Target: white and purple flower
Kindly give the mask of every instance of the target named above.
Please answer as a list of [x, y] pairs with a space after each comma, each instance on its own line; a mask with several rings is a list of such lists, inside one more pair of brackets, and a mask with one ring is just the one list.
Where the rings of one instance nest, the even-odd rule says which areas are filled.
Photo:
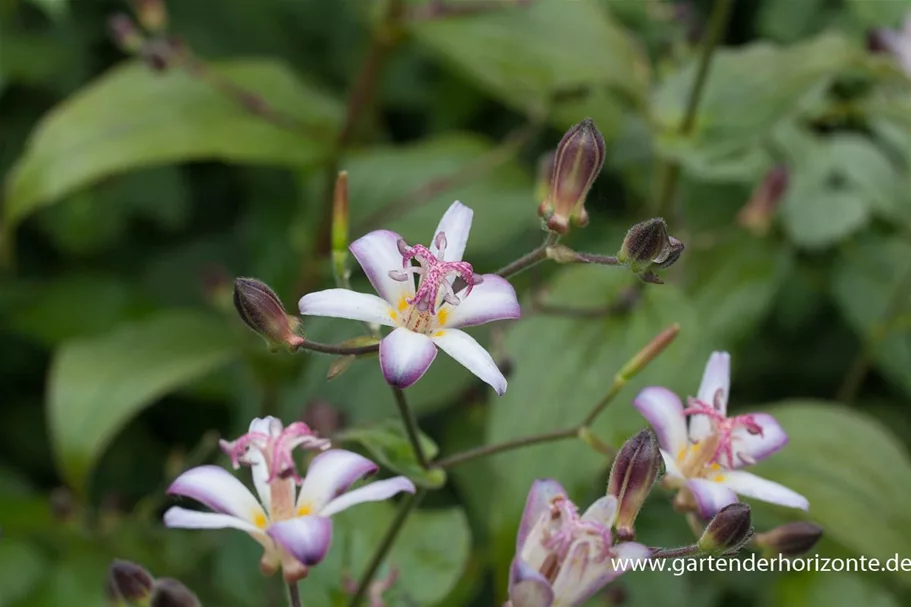
[[[352, 243], [349, 248], [380, 297], [338, 288], [306, 294], [299, 301], [301, 314], [353, 319], [394, 328], [380, 343], [379, 358], [383, 375], [392, 386], [403, 389], [417, 382], [431, 365], [439, 347], [502, 395], [508, 384], [489, 353], [473, 338], [459, 328], [520, 317], [520, 309], [514, 288], [508, 281], [494, 274], [476, 275], [470, 264], [462, 260], [474, 211], [457, 201], [451, 205], [439, 223], [429, 248], [422, 245], [409, 246], [396, 232], [376, 229]], [[415, 290], [414, 274], [420, 278]]]
[[633, 404], [652, 425], [658, 436], [666, 468], [665, 485], [682, 490], [678, 493], [676, 505], [686, 509], [695, 509], [703, 519], [709, 519], [725, 506], [738, 501], [737, 494], [784, 506], [806, 510], [809, 506], [805, 497], [779, 484], [741, 470], [773, 454], [786, 445], [788, 437], [776, 420], [770, 414], [756, 413], [727, 417], [726, 412], [730, 387], [730, 355], [726, 352], [714, 352], [707, 363], [696, 399], [690, 398], [685, 409], [677, 395], [662, 387], [647, 387], [636, 396]]
[[644, 545], [634, 542], [613, 543], [611, 531], [617, 512], [617, 499], [612, 496], [605, 496], [594, 502], [580, 518], [576, 506], [569, 500], [563, 487], [553, 479], [535, 481], [529, 493], [517, 536], [516, 553], [510, 569], [509, 596], [511, 607], [574, 607], [580, 605], [638, 561], [649, 557], [652, 551]]
[[[359, 503], [384, 500], [400, 492], [415, 492], [412, 481], [402, 476], [374, 482], [350, 491], [356, 482], [375, 473], [379, 469], [375, 463], [353, 452], [329, 448], [329, 441], [315, 437], [305, 424], [297, 421], [286, 428], [274, 417], [253, 419], [247, 434], [232, 442], [221, 441], [222, 448], [230, 455], [235, 468], [242, 464], [249, 466], [259, 500], [236, 478], [226, 470], [217, 466], [200, 466], [186, 471], [171, 484], [168, 493], [192, 498], [211, 508], [215, 512], [202, 512], [175, 506], [164, 513], [164, 522], [167, 527], [202, 529], [233, 528], [247, 532], [266, 549], [259, 565], [264, 574], [271, 575], [281, 566], [286, 581], [296, 581], [306, 576], [308, 568], [322, 561], [330, 546], [332, 535], [331, 516]], [[291, 452], [297, 446], [324, 451], [313, 459], [304, 478], [297, 474]]]

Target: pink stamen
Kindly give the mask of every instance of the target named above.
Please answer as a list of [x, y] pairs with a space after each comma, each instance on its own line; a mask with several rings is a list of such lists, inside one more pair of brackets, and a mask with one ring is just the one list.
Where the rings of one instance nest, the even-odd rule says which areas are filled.
[[[727, 467], [733, 470], [734, 466], [733, 432], [739, 427], [745, 428], [749, 434], [763, 436], [763, 429], [755, 420], [753, 414], [748, 414], [727, 418], [715, 407], [691, 397], [688, 401], [688, 407], [683, 411], [683, 415], [706, 415], [712, 421], [715, 433], [719, 435], [719, 441], [715, 453], [710, 461], [714, 463], [722, 464], [722, 455], [727, 461]], [[753, 463], [752, 458], [744, 454], [737, 453], [737, 455], [745, 464]], [[716, 406], [723, 395], [719, 391], [715, 398]]]
[[550, 518], [556, 528], [546, 528], [542, 542], [544, 548], [554, 553], [560, 562], [565, 559], [573, 543], [586, 535], [598, 538], [596, 544], [600, 543], [600, 547], [594, 559], [599, 562], [611, 554], [612, 537], [609, 527], [595, 521], [582, 520], [578, 513], [578, 508], [564, 496], [560, 495], [554, 498], [551, 504]]
[[302, 422], [294, 422], [284, 429], [278, 420], [272, 420], [276, 422], [270, 425], [269, 434], [258, 432], [249, 432], [233, 441], [220, 440], [221, 449], [230, 457], [235, 470], [241, 464], [252, 466], [253, 462], [249, 457], [250, 450], [255, 449], [260, 452], [268, 469], [267, 482], [271, 482], [278, 478], [293, 478], [298, 485], [303, 481], [296, 468], [292, 453], [295, 448], [300, 447], [307, 449], [324, 450], [330, 448], [330, 441], [316, 436], [308, 426]]
[[[448, 289], [445, 301], [451, 305], [458, 300], [455, 295], [450, 293], [451, 287], [447, 281], [452, 275], [458, 276], [467, 284], [466, 297], [470, 294], [474, 285], [478, 283], [471, 265], [463, 261], [443, 261], [431, 252], [426, 246], [418, 244], [410, 248], [401, 240], [398, 247], [403, 257], [403, 268], [408, 269], [408, 264], [411, 259], [417, 260], [422, 267], [421, 279], [414, 297], [406, 300], [408, 304], [417, 306], [421, 310], [430, 310], [435, 314], [437, 305], [437, 300], [441, 289]], [[442, 257], [446, 244], [445, 234], [440, 232], [435, 239], [435, 243]]]

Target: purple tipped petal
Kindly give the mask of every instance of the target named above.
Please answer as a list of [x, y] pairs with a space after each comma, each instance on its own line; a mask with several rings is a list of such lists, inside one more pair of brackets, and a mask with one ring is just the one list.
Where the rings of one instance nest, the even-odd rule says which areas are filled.
[[413, 275], [404, 281], [396, 281], [389, 276], [389, 272], [395, 270], [403, 270], [403, 259], [397, 244], [402, 237], [396, 233], [388, 230], [376, 230], [365, 235], [350, 244], [349, 249], [360, 264], [372, 285], [379, 295], [394, 307], [398, 305], [402, 297], [411, 298], [415, 295]]
[[594, 522], [609, 528], [613, 525], [618, 509], [618, 502], [616, 497], [609, 495], [600, 498], [591, 504], [582, 516], [582, 520]]
[[739, 468], [750, 464], [754, 461], [758, 462], [783, 448], [788, 443], [788, 436], [774, 417], [765, 413], [752, 414], [752, 418], [762, 429], [762, 434], [751, 434], [742, 426], [735, 429], [733, 433], [734, 449], [735, 453], [744, 453], [749, 459], [745, 461], [735, 455], [734, 460], [734, 467]]
[[414, 483], [404, 476], [400, 476], [389, 479], [373, 482], [365, 486], [349, 492], [333, 500], [319, 512], [324, 516], [332, 516], [354, 505], [367, 502], [386, 500], [401, 492], [414, 493], [415, 489]]
[[222, 468], [210, 465], [193, 468], [183, 473], [168, 488], [167, 493], [192, 498], [218, 512], [231, 515], [253, 524], [259, 520], [265, 520], [265, 513], [261, 505], [249, 490], [238, 479]]
[[808, 500], [803, 496], [784, 486], [744, 471], [732, 471], [724, 474], [724, 478], [722, 482], [726, 487], [740, 495], [757, 499], [770, 503], [805, 510], [809, 509]]
[[661, 387], [646, 387], [635, 397], [633, 404], [636, 408], [648, 421], [654, 429], [658, 437], [661, 447], [675, 457], [683, 449], [687, 446], [686, 420], [683, 414], [683, 408], [680, 398], [671, 391]]
[[403, 389], [412, 385], [420, 379], [430, 366], [436, 356], [437, 349], [433, 342], [425, 335], [413, 332], [404, 328], [397, 328], [384, 338], [380, 343], [379, 356], [381, 369], [387, 382], [396, 388]]
[[356, 453], [340, 449], [331, 449], [316, 456], [310, 463], [307, 474], [302, 484], [297, 502], [297, 508], [306, 507], [312, 514], [321, 514], [328, 503], [346, 491], [356, 482], [376, 472], [379, 468], [374, 462]]
[[497, 320], [520, 318], [521, 312], [515, 290], [508, 281], [494, 274], [485, 274], [483, 278], [483, 282], [474, 287], [469, 295], [463, 299], [458, 306], [448, 306], [444, 308], [448, 315], [443, 326], [453, 328], [478, 325]]
[[320, 516], [305, 516], [278, 522], [272, 525], [268, 530], [268, 535], [288, 553], [300, 562], [307, 566], [312, 566], [321, 562], [325, 557], [331, 544], [332, 534], [332, 523], [329, 518]]
[[304, 295], [299, 301], [299, 312], [304, 315], [321, 316], [356, 320], [388, 326], [395, 326], [392, 307], [383, 299], [374, 295], [359, 293], [346, 289], [337, 288], [320, 291]]
[[533, 482], [527, 498], [517, 535], [516, 552], [520, 553], [527, 537], [542, 514], [548, 510], [552, 499], [558, 495], [568, 496], [567, 492], [560, 483], [551, 479], [540, 479]]
[[204, 529], [212, 529], [235, 528], [253, 534], [263, 534], [262, 529], [247, 521], [237, 517], [227, 514], [203, 512], [190, 510], [175, 506], [167, 510], [162, 518], [165, 526], [171, 528]]
[[473, 214], [473, 210], [456, 200], [448, 209], [437, 226], [432, 241], [431, 253], [438, 255], [436, 244], [437, 235], [444, 231], [446, 239], [446, 247], [441, 258], [444, 261], [461, 261], [463, 256], [469, 235]]
[[463, 331], [456, 329], [446, 329], [435, 332], [432, 338], [433, 342], [449, 355], [482, 380], [492, 386], [499, 396], [507, 390], [507, 381], [488, 352], [472, 337]]
[[[706, 365], [697, 396], [700, 401], [712, 406], [718, 405], [718, 409], [722, 415], [726, 415], [726, 409], [729, 398], [730, 384], [730, 355], [726, 352], [713, 352]], [[689, 429], [690, 441], [699, 442], [711, 432], [712, 424], [708, 416], [697, 414], [691, 416]], [[721, 397], [716, 400], [718, 393]]]
[[723, 484], [704, 479], [690, 479], [686, 485], [694, 497], [698, 507], [698, 513], [705, 520], [711, 519], [723, 507], [738, 501], [735, 492]]
[[510, 568], [509, 589], [509, 596], [512, 607], [551, 607], [554, 601], [554, 592], [547, 580], [536, 570], [517, 556], [513, 561]]

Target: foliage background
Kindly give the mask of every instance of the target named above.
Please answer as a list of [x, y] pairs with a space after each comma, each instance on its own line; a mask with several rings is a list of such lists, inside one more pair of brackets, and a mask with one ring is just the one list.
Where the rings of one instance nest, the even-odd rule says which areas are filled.
[[[328, 357], [273, 355], [239, 323], [230, 306], [230, 277], [251, 274], [271, 283], [291, 310], [303, 292], [332, 282], [321, 238], [327, 175], [335, 160], [351, 174], [352, 235], [385, 225], [416, 241], [428, 238], [440, 214], [454, 198], [474, 207], [476, 220], [467, 255], [477, 270], [490, 271], [537, 245], [535, 164], [571, 123], [591, 115], [608, 141], [608, 160], [587, 204], [593, 222], [566, 241], [576, 249], [614, 253], [627, 226], [656, 214], [662, 166], [679, 161], [683, 173], [669, 227], [688, 247], [662, 286], [648, 285], [631, 312], [584, 320], [532, 312], [532, 277], [541, 282], [551, 304], [606, 306], [637, 279], [613, 268], [546, 267], [517, 281], [528, 316], [501, 334], [477, 331], [510, 368], [508, 394], [498, 399], [445, 356], [409, 394], [424, 427], [443, 453], [556, 428], [581, 415], [608, 389], [611, 376], [629, 356], [672, 321], [683, 327], [673, 346], [622, 393], [594, 429], [615, 446], [645, 424], [629, 404], [639, 387], [656, 383], [692, 395], [709, 351], [728, 348], [734, 354], [733, 408], [775, 411], [792, 441], [759, 471], [808, 495], [811, 519], [826, 527], [822, 556], [911, 557], [909, 266], [911, 202], [911, 89], [894, 60], [864, 48], [869, 27], [898, 27], [911, 2], [896, 0], [740, 0], [714, 64], [692, 135], [678, 135], [711, 2], [538, 0], [470, 16], [409, 22], [392, 41], [373, 95], [338, 159], [334, 143], [345, 119], [346, 100], [385, 10], [380, 0], [197, 0], [168, 3], [172, 30], [220, 73], [299, 121], [299, 132], [278, 128], [180, 70], [155, 73], [118, 51], [105, 28], [109, 14], [129, 8], [114, 0], [3, 0], [0, 4], [0, 156], [4, 269], [0, 282], [0, 607], [99, 605], [109, 559], [126, 558], [190, 584], [207, 606], [280, 605], [281, 585], [258, 575], [258, 546], [238, 532], [165, 532], [159, 524], [167, 481], [191, 464], [227, 461], [214, 448], [216, 437], [239, 434], [252, 416], [274, 412], [289, 422], [328, 404], [351, 427], [394, 417], [394, 404], [374, 361], [361, 361], [327, 384]], [[531, 479], [553, 475], [583, 504], [603, 491], [607, 464], [599, 455], [572, 441], [536, 447], [454, 469], [444, 489], [429, 494], [390, 558], [402, 573], [389, 605], [489, 605], [502, 600], [516, 525]], [[629, 574], [591, 605], [901, 605], [911, 598], [911, 572], [900, 573]], [[340, 604], [343, 571], [359, 573], [393, 511], [385, 504], [354, 509], [340, 519], [331, 556], [302, 587], [307, 607]], [[786, 164], [790, 184], [764, 235], [743, 227], [737, 215], [769, 168]], [[690, 541], [685, 523], [657, 491], [640, 517], [639, 537], [648, 544], [670, 546]], [[357, 336], [357, 324], [314, 318], [307, 325], [313, 339], [337, 341]], [[755, 522], [760, 531], [800, 515], [755, 504]], [[838, 403], [840, 385], [854, 367], [869, 368], [856, 394]]]

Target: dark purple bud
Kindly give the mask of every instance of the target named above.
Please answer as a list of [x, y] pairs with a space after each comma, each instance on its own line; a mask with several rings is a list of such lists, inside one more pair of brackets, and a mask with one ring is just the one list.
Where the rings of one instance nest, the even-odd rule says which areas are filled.
[[234, 282], [234, 305], [240, 317], [249, 328], [263, 336], [270, 344], [286, 346], [292, 350], [298, 348], [305, 340], [299, 334], [301, 324], [299, 319], [287, 314], [278, 296], [263, 282], [253, 278], [237, 278]]
[[118, 13], [109, 18], [108, 25], [117, 46], [123, 51], [129, 53], [136, 53], [141, 49], [144, 43], [144, 37], [130, 17], [126, 14]]
[[591, 119], [587, 118], [566, 132], [557, 147], [553, 162], [553, 171], [549, 190], [549, 195], [539, 207], [539, 213], [546, 222], [550, 230], [563, 234], [569, 230], [570, 218], [578, 226], [584, 226], [588, 219], [583, 207], [587, 195], [594, 181], [603, 167], [605, 156], [605, 143], [603, 137]]
[[753, 531], [750, 508], [746, 504], [735, 503], [722, 508], [709, 523], [697, 544], [699, 549], [704, 553], [718, 555], [733, 554], [740, 550], [753, 536]]
[[816, 524], [805, 521], [798, 521], [785, 524], [764, 533], [757, 534], [753, 540], [756, 545], [772, 555], [779, 554], [788, 557], [799, 556], [806, 553], [814, 547], [823, 534], [823, 528]]
[[606, 494], [615, 496], [618, 501], [618, 512], [615, 525], [619, 538], [623, 541], [631, 541], [635, 538], [634, 523], [637, 516], [656, 480], [663, 470], [663, 462], [656, 434], [650, 429], [644, 429], [625, 443], [615, 457], [611, 470]]
[[168, 578], [163, 578], [155, 582], [150, 603], [150, 607], [199, 607], [200, 604], [196, 596], [185, 586], [180, 582], [176, 580]]
[[151, 595], [154, 582], [154, 579], [149, 572], [137, 564], [119, 559], [113, 561], [109, 567], [106, 588], [106, 593], [111, 605], [120, 605], [124, 601], [130, 604], [136, 603], [146, 600]]
[[889, 30], [882, 28], [870, 28], [866, 34], [866, 49], [872, 53], [891, 53], [892, 49], [890, 42], [891, 38], [894, 34]]
[[678, 239], [669, 236], [666, 224], [662, 218], [654, 218], [637, 224], [630, 228], [617, 255], [618, 261], [622, 264], [628, 265], [633, 272], [641, 275], [645, 281], [650, 282], [644, 275], [650, 267], [666, 268], [676, 262], [685, 247]]
[[536, 191], [535, 193], [537, 200], [541, 201], [541, 206], [539, 206], [539, 216], [544, 217], [548, 210], [552, 213], [553, 210], [549, 200], [556, 159], [556, 151], [550, 151], [539, 158], [537, 169], [536, 182]]

